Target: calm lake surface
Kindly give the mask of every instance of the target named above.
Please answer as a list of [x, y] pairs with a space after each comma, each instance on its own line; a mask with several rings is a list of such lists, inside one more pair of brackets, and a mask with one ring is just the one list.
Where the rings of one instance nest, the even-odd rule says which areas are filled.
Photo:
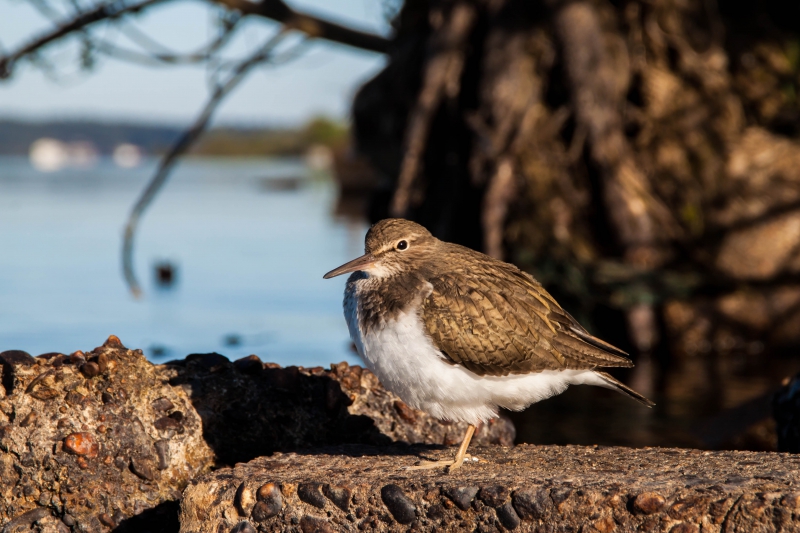
[[[344, 279], [322, 280], [323, 273], [362, 253], [366, 223], [337, 218], [332, 214], [336, 191], [329, 177], [311, 172], [300, 159], [188, 159], [181, 163], [142, 220], [136, 242], [136, 271], [145, 293], [138, 301], [129, 292], [122, 277], [120, 255], [123, 226], [129, 211], [152, 174], [156, 161], [125, 171], [104, 160], [90, 170], [69, 169], [51, 173], [36, 171], [25, 158], [1, 157], [0, 162], [0, 350], [21, 349], [33, 354], [93, 349], [114, 333], [130, 348], [142, 348], [154, 362], [183, 357], [189, 353], [218, 351], [233, 359], [251, 354], [285, 365], [316, 366], [344, 360], [355, 363], [341, 309]], [[176, 283], [160, 289], [155, 278], [155, 265], [165, 260], [176, 266]]]
[[[0, 158], [0, 350], [21, 349], [33, 354], [93, 349], [114, 333], [130, 348], [142, 348], [154, 363], [215, 350], [233, 359], [252, 354], [283, 365], [324, 366], [344, 360], [357, 365], [340, 307], [345, 279], [322, 280], [323, 273], [361, 254], [367, 224], [334, 216], [335, 186], [327, 176], [312, 173], [300, 160], [237, 160], [185, 159], [142, 219], [136, 245], [136, 271], [145, 293], [140, 300], [133, 298], [124, 283], [120, 265], [121, 236], [126, 216], [154, 170], [155, 160], [133, 170], [121, 170], [107, 161], [91, 169], [41, 173], [30, 166], [26, 158]], [[650, 410], [612, 391], [593, 387], [573, 387], [558, 397], [536, 404], [522, 413], [512, 413], [520, 442], [571, 444], [606, 444], [773, 449], [775, 436], [769, 417], [770, 395], [783, 378], [800, 370], [800, 360], [775, 358], [745, 362], [714, 356], [675, 361], [658, 380], [651, 364], [639, 360], [635, 371], [616, 374], [658, 403]], [[158, 288], [154, 266], [164, 260], [177, 267], [177, 282], [169, 288]]]

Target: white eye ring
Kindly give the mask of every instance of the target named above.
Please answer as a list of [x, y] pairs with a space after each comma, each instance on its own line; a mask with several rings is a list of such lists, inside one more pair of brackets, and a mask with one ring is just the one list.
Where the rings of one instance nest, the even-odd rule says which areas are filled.
[[408, 247], [408, 241], [406, 240], [400, 240], [396, 245], [396, 249], [400, 251], [405, 251]]

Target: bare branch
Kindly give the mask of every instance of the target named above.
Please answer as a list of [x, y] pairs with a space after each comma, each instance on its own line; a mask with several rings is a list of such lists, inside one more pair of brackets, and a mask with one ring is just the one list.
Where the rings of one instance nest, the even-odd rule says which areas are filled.
[[141, 288], [135, 276], [133, 265], [133, 251], [134, 239], [139, 220], [168, 178], [179, 157], [188, 150], [204, 131], [217, 108], [223, 100], [246, 76], [254, 67], [270, 58], [274, 48], [286, 34], [287, 29], [283, 28], [254, 54], [239, 64], [224, 83], [217, 86], [200, 114], [191, 127], [186, 130], [161, 161], [155, 175], [145, 189], [132, 209], [125, 226], [122, 259], [124, 277], [132, 293], [137, 297], [142, 294]]
[[18, 50], [0, 58], [0, 80], [11, 76], [15, 62], [35, 52], [49, 44], [99, 21], [116, 19], [126, 14], [136, 12], [168, 0], [143, 0], [143, 1], [131, 4], [119, 1], [102, 4], [95, 9], [81, 14], [53, 30], [40, 36]]
[[[255, 15], [281, 22], [284, 27], [300, 31], [312, 38], [319, 38], [374, 52], [385, 53], [388, 49], [390, 41], [382, 36], [349, 28], [311, 15], [293, 10], [281, 0], [262, 0], [259, 4], [246, 0], [207, 0], [213, 3], [239, 12], [243, 15]], [[0, 56], [0, 80], [10, 77], [16, 62], [34, 53], [40, 49], [73, 33], [78, 32], [99, 21], [117, 19], [126, 14], [139, 12], [156, 4], [171, 0], [143, 0], [134, 4], [117, 0], [102, 3], [93, 10], [81, 13], [9, 54]]]
[[382, 36], [356, 30], [304, 13], [296, 11], [281, 0], [263, 0], [257, 3], [246, 0], [209, 0], [213, 2], [238, 11], [245, 15], [255, 15], [271, 19], [280, 22], [290, 29], [298, 30], [313, 38], [319, 38], [365, 50], [381, 53], [387, 53], [390, 41]]

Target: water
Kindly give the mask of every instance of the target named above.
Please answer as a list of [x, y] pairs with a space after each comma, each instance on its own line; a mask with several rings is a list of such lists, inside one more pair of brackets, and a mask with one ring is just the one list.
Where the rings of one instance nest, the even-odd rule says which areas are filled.
[[[154, 362], [183, 357], [189, 353], [217, 351], [233, 359], [253, 353], [283, 365], [323, 366], [343, 360], [356, 364], [340, 308], [345, 277], [322, 281], [325, 272], [362, 253], [366, 224], [334, 217], [335, 188], [330, 179], [312, 174], [299, 160], [224, 160], [192, 159], [184, 160], [142, 221], [136, 245], [136, 270], [145, 291], [143, 299], [133, 299], [123, 281], [120, 265], [121, 235], [126, 216], [153, 171], [155, 160], [136, 170], [121, 170], [106, 162], [90, 170], [66, 170], [46, 175], [31, 168], [25, 158], [0, 158], [0, 350], [21, 349], [33, 354], [92, 349], [114, 333], [130, 348], [142, 348]], [[653, 365], [638, 360], [636, 370], [616, 375], [656, 401], [655, 409], [646, 409], [626, 397], [597, 387], [573, 387], [558, 397], [536, 404], [522, 413], [512, 413], [521, 442], [571, 444], [606, 444], [774, 449], [774, 431], [769, 420], [769, 394], [784, 378], [800, 370], [797, 358], [759, 358], [742, 360], [711, 354], [702, 358], [676, 359], [659, 379]], [[165, 260], [177, 265], [177, 284], [161, 290], [154, 279], [154, 264]], [[737, 408], [755, 400], [755, 415]]]
[[[233, 359], [255, 353], [268, 362], [312, 366], [345, 360], [355, 363], [341, 309], [344, 279], [322, 280], [323, 273], [362, 253], [366, 224], [332, 216], [336, 188], [329, 178], [311, 173], [299, 159], [228, 160], [188, 159], [182, 162], [143, 219], [137, 236], [135, 266], [145, 296], [137, 300], [129, 293], [120, 271], [121, 232], [128, 213], [153, 171], [156, 160], [133, 170], [118, 169], [106, 160], [90, 170], [69, 169], [47, 174], [33, 169], [25, 158], [0, 157], [0, 350], [21, 349], [35, 355], [43, 352], [85, 350], [101, 344], [110, 333], [119, 336], [129, 348], [142, 348], [154, 362], [183, 357], [189, 353], [217, 351]], [[163, 260], [176, 265], [176, 283], [168, 288], [158, 288], [153, 267]]]

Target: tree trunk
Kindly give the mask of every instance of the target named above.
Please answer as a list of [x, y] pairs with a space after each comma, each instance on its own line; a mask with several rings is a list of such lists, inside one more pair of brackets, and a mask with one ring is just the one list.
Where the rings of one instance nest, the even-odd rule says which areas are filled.
[[383, 179], [373, 196], [370, 217], [405, 216], [426, 225], [436, 235], [514, 262], [532, 272], [582, 321], [633, 352], [689, 355], [713, 350], [757, 358], [765, 348], [800, 344], [800, 109], [796, 95], [800, 79], [800, 18], [782, 2], [750, 3], [747, 7], [697, 0], [652, 0], [647, 2], [490, 0], [435, 1], [407, 0], [395, 21], [397, 31], [387, 67], [359, 91], [353, 108], [356, 144]]

